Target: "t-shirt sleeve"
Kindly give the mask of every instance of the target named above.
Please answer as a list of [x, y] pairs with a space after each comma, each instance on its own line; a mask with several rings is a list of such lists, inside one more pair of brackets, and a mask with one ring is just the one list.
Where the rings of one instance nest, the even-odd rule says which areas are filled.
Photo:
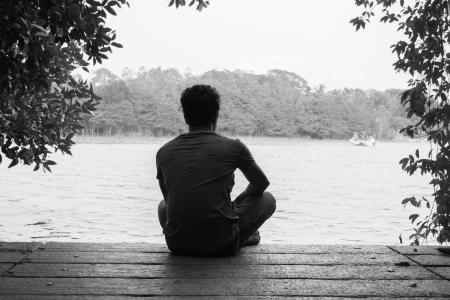
[[238, 139], [235, 141], [237, 141], [238, 151], [237, 150], [238, 155], [237, 160], [237, 167], [240, 169], [244, 168], [255, 161], [247, 146]]

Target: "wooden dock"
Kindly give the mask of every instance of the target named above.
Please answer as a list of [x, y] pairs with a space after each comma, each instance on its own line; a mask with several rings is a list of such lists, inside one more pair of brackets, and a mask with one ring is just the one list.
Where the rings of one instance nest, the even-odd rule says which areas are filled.
[[244, 248], [237, 256], [226, 258], [194, 258], [174, 256], [169, 253], [164, 245], [158, 244], [45, 243], [0, 243], [0, 299], [141, 299], [145, 298], [196, 299], [241, 299], [314, 298], [389, 298], [442, 299], [450, 297], [450, 256], [441, 253], [434, 247], [409, 247], [320, 245], [262, 245]]

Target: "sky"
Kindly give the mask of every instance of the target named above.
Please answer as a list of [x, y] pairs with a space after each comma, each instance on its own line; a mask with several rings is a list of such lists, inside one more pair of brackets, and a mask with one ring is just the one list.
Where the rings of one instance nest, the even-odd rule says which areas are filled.
[[109, 17], [107, 24], [117, 31], [117, 42], [125, 45], [123, 49], [115, 48], [114, 53], [101, 65], [119, 76], [125, 67], [136, 70], [141, 66], [148, 68], [160, 67], [165, 68], [176, 68], [183, 72], [198, 74], [212, 69], [232, 71], [238, 69], [255, 73], [263, 73], [271, 69], [282, 69], [294, 72], [306, 79], [312, 88], [323, 83], [327, 89], [354, 88], [370, 89], [405, 88], [408, 77], [393, 70], [392, 64], [396, 58], [388, 46], [403, 38], [396, 30], [395, 25], [378, 23], [374, 20], [365, 30], [356, 32], [349, 21], [360, 13], [361, 9], [356, 7], [353, 0], [210, 0], [210, 6], [201, 12], [189, 7], [180, 8], [168, 7], [168, 0], [130, 0], [130, 8], [125, 7], [117, 11], [118, 15], [114, 17]]

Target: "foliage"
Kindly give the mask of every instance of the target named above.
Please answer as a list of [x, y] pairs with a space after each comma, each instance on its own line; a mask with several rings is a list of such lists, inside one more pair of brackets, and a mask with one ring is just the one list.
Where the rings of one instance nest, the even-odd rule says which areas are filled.
[[94, 111], [99, 99], [85, 81], [75, 79], [69, 74], [78, 67], [86, 70], [90, 60], [95, 64], [107, 58], [106, 52], [112, 52], [111, 47], [123, 47], [114, 41], [116, 36], [112, 30], [104, 25], [107, 14], [116, 15], [115, 9], [129, 3], [124, 0], [62, 0], [58, 1], [44, 0], [20, 0], [18, 1], [0, 1], [0, 164], [2, 160], [2, 153], [11, 160], [9, 168], [21, 162], [27, 165], [34, 163], [36, 171], [41, 165], [47, 170], [56, 162], [46, 159], [50, 148], [69, 154], [73, 135], [81, 130], [82, 115]]
[[416, 226], [415, 231], [410, 237], [415, 245], [432, 237], [436, 237], [439, 243], [450, 242], [450, 146], [450, 107], [448, 98], [450, 89], [450, 55], [448, 47], [450, 43], [450, 0], [420, 0], [408, 5], [402, 0], [379, 0], [375, 1], [361, 0], [356, 0], [356, 5], [363, 7], [364, 11], [361, 16], [351, 20], [356, 29], [363, 28], [374, 14], [376, 9], [381, 9], [382, 16], [380, 21], [398, 24], [398, 30], [404, 34], [405, 39], [392, 45], [392, 51], [398, 55], [398, 59], [394, 64], [395, 71], [408, 72], [412, 77], [408, 82], [409, 88], [401, 95], [401, 102], [406, 109], [408, 118], [415, 118], [415, 122], [401, 130], [409, 136], [426, 135], [432, 149], [424, 156], [417, 150], [414, 155], [410, 155], [400, 161], [402, 168], [411, 175], [418, 171], [422, 174], [432, 174], [432, 179], [430, 183], [434, 188], [433, 201], [425, 198], [418, 200], [414, 197], [410, 197], [403, 200], [403, 204], [409, 203], [418, 208], [424, 204], [430, 209], [429, 215], [424, 218], [420, 219], [418, 214], [411, 215], [410, 219]]
[[[200, 12], [209, 5], [209, 1], [207, 0], [190, 0], [189, 2], [189, 6], [192, 6], [197, 3], [196, 9]], [[185, 6], [186, 4], [186, 0], [170, 0], [169, 5], [169, 7], [175, 5], [176, 9], [177, 8], [181, 6]]]
[[352, 136], [354, 131], [364, 131], [383, 139], [393, 138], [403, 126], [409, 124], [401, 105], [395, 101], [400, 91], [395, 89], [382, 92], [371, 90], [346, 89], [327, 92], [322, 87], [318, 89], [311, 88], [303, 78], [294, 73], [281, 70], [271, 70], [265, 74], [256, 74], [240, 71], [209, 71], [198, 76], [183, 74], [174, 69], [163, 70], [159, 68], [147, 70], [142, 68], [136, 73], [126, 69], [120, 78], [106, 69], [97, 70], [92, 80], [97, 92], [103, 99], [95, 116], [85, 117], [84, 133], [94, 135], [126, 134], [137, 133], [156, 136], [165, 135], [175, 135], [185, 130], [185, 126], [179, 105], [179, 98], [183, 88], [196, 83], [206, 83], [216, 87], [222, 96], [222, 105], [218, 126], [219, 131], [234, 135], [271, 136], [292, 136], [318, 138], [331, 138], [346, 139]]

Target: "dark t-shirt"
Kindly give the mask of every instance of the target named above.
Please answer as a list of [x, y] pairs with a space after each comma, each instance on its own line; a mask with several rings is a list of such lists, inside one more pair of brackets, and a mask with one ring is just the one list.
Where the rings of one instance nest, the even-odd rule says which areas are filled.
[[253, 162], [253, 158], [247, 147], [240, 141], [224, 137], [214, 132], [204, 131], [198, 131], [180, 135], [160, 148], [156, 156], [157, 172], [157, 178], [163, 182], [163, 186], [166, 196], [167, 221], [163, 229], [169, 248], [175, 252], [206, 254], [216, 251], [220, 248], [237, 242], [235, 232], [239, 218], [235, 212], [231, 201], [230, 194], [234, 185], [234, 171], [238, 168], [242, 169], [248, 164]]

